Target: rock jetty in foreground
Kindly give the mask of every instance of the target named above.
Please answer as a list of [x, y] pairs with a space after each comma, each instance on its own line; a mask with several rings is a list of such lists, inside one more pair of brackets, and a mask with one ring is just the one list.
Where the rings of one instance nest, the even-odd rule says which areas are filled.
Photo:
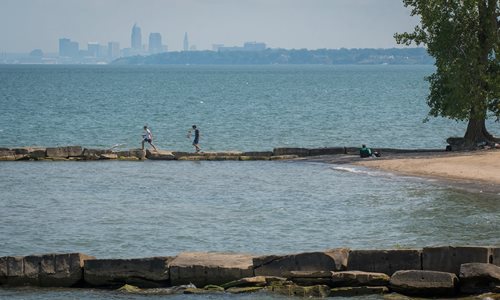
[[371, 250], [332, 249], [323, 251], [278, 255], [255, 256], [250, 254], [203, 252], [184, 252], [174, 257], [159, 257], [128, 259], [100, 259], [80, 253], [0, 257], [0, 287], [25, 286], [58, 287], [88, 287], [114, 289], [123, 293], [146, 294], [167, 294], [184, 293], [188, 294], [247, 293], [263, 292], [304, 297], [355, 296], [373, 294], [399, 293], [410, 296], [427, 297], [456, 297], [464, 295], [477, 295], [487, 293], [483, 298], [496, 299], [500, 298], [500, 247], [428, 247], [421, 249]]
[[[325, 155], [359, 155], [359, 149], [355, 147], [336, 147], [314, 148], [275, 148], [271, 151], [249, 151], [245, 152], [237, 151], [207, 152], [194, 153], [186, 152], [161, 150], [155, 151], [136, 149], [122, 150], [85, 148], [81, 146], [62, 146], [60, 147], [30, 147], [8, 148], [0, 148], [0, 161], [48, 160], [57, 161], [61, 160], [78, 161], [113, 160], [181, 160], [199, 161], [201, 160], [214, 161], [221, 161], [230, 160], [243, 161], [266, 160], [284, 160]], [[395, 149], [383, 148], [376, 151], [386, 153], [414, 153], [437, 152], [444, 152], [444, 150], [434, 149]]]

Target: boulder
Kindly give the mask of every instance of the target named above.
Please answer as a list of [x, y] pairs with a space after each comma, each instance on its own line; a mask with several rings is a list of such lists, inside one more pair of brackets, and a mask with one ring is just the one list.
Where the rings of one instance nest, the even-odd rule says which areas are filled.
[[257, 292], [263, 290], [264, 287], [232, 287], [228, 289], [227, 290], [228, 293], [237, 294], [252, 293]]
[[500, 267], [492, 264], [478, 263], [468, 263], [466, 264], [462, 264], [460, 268], [460, 292], [467, 294], [478, 294], [492, 292], [500, 293]]
[[330, 288], [325, 285], [305, 286], [289, 285], [285, 285], [279, 286], [273, 286], [267, 287], [268, 291], [287, 296], [297, 296], [306, 298], [317, 297], [328, 297], [330, 294]]
[[12, 161], [16, 160], [16, 156], [15, 151], [8, 149], [3, 148], [1, 149], [0, 150], [0, 161]]
[[286, 278], [281, 277], [269, 276], [256, 276], [252, 277], [248, 277], [226, 283], [220, 286], [226, 289], [234, 287], [263, 287], [268, 285], [274, 282], [282, 282], [286, 281]]
[[118, 159], [127, 160], [142, 160], [146, 158], [146, 151], [141, 149], [131, 149], [129, 150], [116, 152]]
[[105, 159], [110, 155], [115, 155], [117, 158], [117, 154], [115, 153], [111, 150], [97, 149], [93, 149], [85, 148], [83, 151], [82, 155], [84, 159], [89, 160], [94, 160]]
[[342, 272], [332, 272], [331, 277], [331, 286], [338, 287], [348, 287], [371, 286], [388, 286], [390, 278], [387, 274], [383, 273], [366, 272], [358, 271], [344, 271]]
[[381, 294], [385, 294], [389, 292], [388, 288], [384, 286], [362, 286], [358, 287], [342, 287], [334, 288], [330, 290], [330, 297], [349, 297], [366, 295]]
[[500, 266], [500, 247], [495, 247], [491, 248], [491, 262], [489, 262], [498, 266]]
[[421, 251], [412, 249], [402, 249], [400, 250], [350, 250], [347, 270], [352, 271], [360, 271], [380, 273], [384, 273], [390, 276], [395, 272], [399, 270], [421, 270], [421, 261], [420, 259]]
[[176, 158], [175, 157], [171, 151], [160, 150], [156, 151], [150, 151], [149, 148], [146, 152], [146, 158], [152, 160], [173, 160]]
[[266, 160], [270, 160], [271, 158], [271, 156], [240, 156], [239, 159], [241, 161], [251, 161]]
[[80, 284], [83, 280], [83, 268], [85, 260], [95, 259], [95, 257], [80, 253], [71, 253], [67, 254], [49, 254], [43, 255], [40, 264], [40, 272], [39, 276], [40, 286], [47, 287], [71, 287]]
[[252, 260], [253, 256], [246, 254], [220, 253], [192, 252], [182, 252], [169, 263], [171, 284], [178, 285], [192, 283], [197, 286], [204, 286], [210, 284], [218, 285], [247, 277], [254, 277]]
[[52, 147], [46, 148], [46, 157], [53, 158], [62, 158], [77, 157], [82, 156], [83, 152], [83, 150], [81, 146], [66, 146], [64, 147]]
[[219, 155], [208, 155], [210, 156], [206, 156], [206, 160], [213, 161], [237, 161], [239, 160], [239, 156], [235, 156], [231, 155], [227, 156]]
[[460, 272], [460, 266], [465, 263], [489, 263], [490, 252], [490, 248], [486, 247], [460, 247], [445, 246], [441, 247], [429, 247], [423, 248], [422, 257], [422, 270], [429, 270], [454, 273], [458, 276]]
[[390, 282], [390, 290], [406, 295], [417, 296], [435, 297], [444, 296], [452, 296], [456, 294], [458, 285], [458, 277], [453, 273], [441, 272], [435, 271], [413, 270], [396, 271], [391, 277]]
[[70, 287], [81, 283], [83, 276], [82, 268], [84, 259], [92, 259], [93, 257], [78, 253], [70, 254], [56, 254], [34, 255], [23, 257], [4, 257], [0, 258], [0, 284], [15, 286], [22, 286], [27, 285], [49, 287]]
[[295, 159], [299, 157], [298, 155], [279, 155], [275, 156], [271, 156], [270, 159], [271, 160], [288, 160]]
[[12, 286], [25, 285], [23, 281], [24, 277], [24, 257], [20, 256], [10, 256], [6, 257], [0, 257], [0, 285], [10, 285]]
[[44, 148], [31, 148], [29, 152], [27, 153], [27, 157], [30, 159], [37, 160], [44, 159], [46, 156], [46, 149]]
[[325, 148], [314, 148], [309, 150], [309, 155], [311, 156], [330, 155], [334, 155], [345, 154], [345, 150], [346, 151], [344, 147], [327, 147]]
[[122, 286], [126, 284], [144, 288], [154, 288], [167, 286], [169, 282], [169, 274], [168, 263], [171, 257], [153, 257], [151, 258], [129, 259], [98, 259], [85, 261], [84, 270], [84, 278], [85, 282], [93, 286], [98, 286], [115, 287]]
[[262, 275], [265, 276], [275, 276], [284, 277], [286, 272], [295, 271], [341, 271], [346, 269], [349, 249], [339, 248], [341, 249], [334, 249], [321, 252], [311, 252], [286, 255], [277, 255], [263, 256], [254, 258], [253, 263], [256, 276]]
[[37, 160], [45, 158], [46, 153], [46, 149], [45, 148], [35, 147], [20, 147], [22, 148], [16, 148], [11, 150], [14, 151], [17, 160], [21, 160], [24, 159], [28, 160], [30, 159]]
[[175, 159], [179, 159], [183, 157], [190, 156], [202, 156], [201, 154], [195, 153], [185, 152], [173, 151], [172, 153], [175, 157]]
[[176, 157], [177, 160], [184, 161], [206, 161], [208, 157], [207, 156], [203, 156], [199, 155], [199, 156], [194, 155], [192, 156], [184, 156]]
[[271, 151], [251, 151], [247, 152], [243, 152], [240, 156], [258, 157], [269, 157], [273, 155], [273, 152]]
[[295, 155], [302, 157], [308, 156], [311, 154], [310, 153], [309, 149], [305, 148], [274, 148], [273, 151], [273, 156]]
[[303, 286], [326, 285], [331, 286], [331, 281], [332, 271], [290, 271], [284, 273], [284, 276], [290, 281], [298, 285]]

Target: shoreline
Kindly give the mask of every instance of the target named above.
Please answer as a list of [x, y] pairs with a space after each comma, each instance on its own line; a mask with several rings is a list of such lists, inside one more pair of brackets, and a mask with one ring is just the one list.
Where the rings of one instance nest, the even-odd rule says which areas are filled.
[[436, 179], [438, 182], [450, 184], [455, 187], [469, 191], [500, 194], [500, 150], [479, 150], [471, 152], [452, 152], [429, 155], [395, 155], [377, 159], [373, 159], [352, 161], [352, 165], [388, 172], [393, 172], [399, 175], [410, 176], [419, 178]]

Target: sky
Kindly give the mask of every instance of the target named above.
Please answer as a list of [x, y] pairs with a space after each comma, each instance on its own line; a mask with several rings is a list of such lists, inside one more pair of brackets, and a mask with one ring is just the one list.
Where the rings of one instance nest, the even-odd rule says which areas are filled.
[[270, 48], [300, 49], [341, 48], [385, 48], [398, 47], [393, 38], [395, 32], [411, 31], [419, 21], [416, 17], [411, 17], [409, 9], [404, 7], [402, 0], [0, 0], [0, 52], [16, 53], [25, 53], [37, 48], [47, 53], [54, 53], [58, 51], [58, 39], [65, 37], [80, 43], [80, 47], [85, 49], [88, 42], [98, 42], [105, 45], [110, 41], [119, 41], [121, 49], [130, 47], [131, 29], [135, 22], [142, 30], [143, 45], [147, 43], [149, 33], [158, 32], [162, 35], [163, 43], [168, 45], [169, 51], [177, 51], [182, 49], [184, 33], [188, 33], [190, 45], [195, 45], [198, 50], [212, 49], [212, 44], [223, 44], [227, 46], [241, 46], [248, 41], [264, 42]]

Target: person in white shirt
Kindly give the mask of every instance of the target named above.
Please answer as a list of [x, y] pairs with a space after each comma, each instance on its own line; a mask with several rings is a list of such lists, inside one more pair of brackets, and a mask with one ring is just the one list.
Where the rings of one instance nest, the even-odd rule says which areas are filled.
[[148, 143], [155, 149], [153, 150], [158, 151], [155, 145], [152, 143], [153, 137], [151, 130], [146, 126], [144, 126], [144, 132], [142, 136], [143, 137], [142, 144], [142, 150], [144, 150], [144, 145], [146, 141]]

